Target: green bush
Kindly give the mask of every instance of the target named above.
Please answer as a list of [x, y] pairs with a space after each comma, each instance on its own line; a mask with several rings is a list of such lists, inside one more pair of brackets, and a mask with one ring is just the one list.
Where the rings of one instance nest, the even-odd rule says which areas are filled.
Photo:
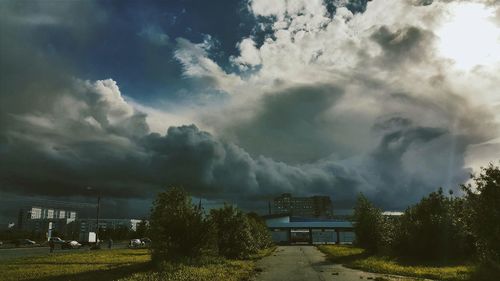
[[466, 194], [466, 199], [465, 206], [469, 228], [470, 232], [474, 235], [475, 240], [479, 257], [483, 262], [496, 264], [500, 263], [500, 167], [491, 164], [487, 167], [482, 169], [480, 174], [472, 177], [474, 185], [469, 184], [462, 186]]
[[461, 207], [464, 199], [445, 197], [441, 188], [437, 192], [433, 192], [423, 199], [417, 204], [407, 209], [401, 218], [396, 228], [395, 233], [394, 250], [400, 256], [408, 256], [413, 258], [429, 260], [445, 260], [462, 258], [470, 255], [472, 251], [472, 244], [469, 236], [463, 223]]
[[157, 264], [173, 261], [198, 262], [205, 256], [213, 256], [217, 255], [229, 258], [247, 258], [261, 250], [272, 245], [270, 235], [263, 221], [255, 214], [246, 214], [234, 207], [227, 205], [219, 209], [211, 209], [209, 216], [204, 215], [201, 208], [192, 204], [191, 199], [184, 190], [177, 188], [171, 188], [167, 191], [159, 194], [153, 205], [148, 232], [152, 240], [152, 259]]
[[191, 259], [201, 256], [204, 250], [209, 250], [213, 244], [211, 238], [212, 232], [210, 226], [210, 222], [204, 219], [201, 209], [192, 204], [190, 196], [182, 189], [173, 187], [165, 192], [159, 194], [153, 205], [150, 221], [150, 231], [152, 242], [152, 258], [154, 262], [169, 261]]
[[257, 252], [258, 248], [252, 232], [253, 230], [247, 216], [239, 210], [231, 206], [227, 205], [220, 209], [212, 209], [210, 212], [210, 221], [214, 226], [216, 230], [216, 235], [217, 247], [219, 255], [230, 258], [242, 258], [247, 257], [251, 254]]
[[373, 206], [371, 202], [361, 193], [358, 197], [356, 205], [354, 209], [354, 222], [355, 220], [354, 230], [356, 237], [355, 244], [365, 249], [370, 252], [376, 253], [379, 249], [380, 242], [383, 236], [382, 221], [382, 215], [380, 210]]
[[142, 219], [137, 225], [137, 227], [135, 233], [134, 232], [135, 237], [140, 238], [149, 236], [149, 224], [147, 220], [146, 219]]
[[263, 219], [259, 217], [256, 213], [249, 213], [248, 215], [247, 213], [249, 223], [252, 230], [253, 239], [255, 244], [258, 249], [263, 249], [271, 247], [273, 244], [273, 240], [272, 242], [271, 236]]

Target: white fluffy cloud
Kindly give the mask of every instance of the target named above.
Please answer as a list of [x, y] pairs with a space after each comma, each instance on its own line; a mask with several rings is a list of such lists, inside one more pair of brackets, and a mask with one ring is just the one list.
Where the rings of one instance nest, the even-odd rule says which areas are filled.
[[175, 57], [184, 67], [184, 71], [185, 75], [206, 80], [207, 84], [212, 85], [216, 88], [231, 93], [234, 88], [241, 84], [241, 79], [236, 75], [227, 73], [211, 59], [208, 56], [207, 50], [211, 48], [210, 38], [207, 38], [203, 43], [195, 44], [183, 38], [177, 38], [178, 49], [175, 53]]
[[245, 70], [249, 67], [254, 67], [261, 64], [261, 60], [259, 50], [255, 47], [256, 43], [250, 38], [244, 38], [238, 45], [240, 52], [240, 56], [236, 58], [231, 58], [232, 62], [237, 65], [243, 70]]

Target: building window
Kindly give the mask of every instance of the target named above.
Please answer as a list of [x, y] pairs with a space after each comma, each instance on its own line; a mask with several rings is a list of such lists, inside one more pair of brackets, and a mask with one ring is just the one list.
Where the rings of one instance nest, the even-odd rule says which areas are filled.
[[49, 219], [53, 219], [54, 217], [54, 210], [52, 209], [48, 209], [47, 212], [47, 218]]
[[31, 217], [29, 218], [34, 219], [41, 219], [42, 213], [42, 212], [41, 208], [32, 208], [31, 211]]

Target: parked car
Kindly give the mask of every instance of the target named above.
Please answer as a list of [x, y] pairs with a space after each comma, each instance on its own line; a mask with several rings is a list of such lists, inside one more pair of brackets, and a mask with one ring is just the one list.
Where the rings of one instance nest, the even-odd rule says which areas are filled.
[[17, 246], [32, 246], [36, 245], [36, 242], [29, 239], [18, 239], [12, 242]]
[[139, 239], [131, 239], [128, 245], [129, 248], [140, 248], [145, 246], [145, 243]]
[[82, 247], [82, 244], [81, 244], [76, 241], [72, 241], [74, 240], [70, 241], [65, 241], [65, 243], [61, 245], [61, 249], [78, 249]]
[[150, 238], [143, 238], [139, 239], [141, 240], [141, 242], [145, 245], [143, 246], [150, 247], [152, 242]]
[[66, 243], [66, 241], [61, 239], [62, 238], [56, 237], [51, 237], [48, 241], [50, 242], [51, 241], [56, 245], [62, 245]]

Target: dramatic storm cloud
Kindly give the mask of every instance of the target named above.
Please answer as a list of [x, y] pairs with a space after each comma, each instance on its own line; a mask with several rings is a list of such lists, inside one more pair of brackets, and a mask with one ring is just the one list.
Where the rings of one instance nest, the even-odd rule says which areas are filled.
[[[86, 200], [89, 186], [98, 188], [107, 200], [109, 216], [144, 215], [149, 208], [148, 202], [167, 185], [183, 186], [195, 196], [212, 200], [228, 200], [249, 209], [265, 206], [268, 199], [282, 192], [304, 195], [325, 194], [331, 196], [336, 208], [350, 208], [358, 192], [363, 192], [384, 209], [402, 209], [440, 186], [456, 191], [475, 168], [500, 159], [500, 75], [500, 5], [495, 1], [310, 1], [279, 1], [251, 0], [227, 3], [228, 10], [189, 3], [135, 5], [133, 1], [112, 1], [108, 3], [72, 1], [57, 6], [45, 1], [22, 2], [8, 1], [0, 2], [0, 195], [11, 200], [0, 211], [12, 215], [15, 201], [22, 202], [24, 197], [58, 198], [62, 200]], [[481, 42], [484, 49], [478, 55], [471, 39]], [[227, 24], [218, 22], [229, 13]], [[488, 36], [475, 35], [488, 29]], [[456, 37], [457, 27], [465, 36]], [[475, 11], [464, 16], [464, 11]]]

